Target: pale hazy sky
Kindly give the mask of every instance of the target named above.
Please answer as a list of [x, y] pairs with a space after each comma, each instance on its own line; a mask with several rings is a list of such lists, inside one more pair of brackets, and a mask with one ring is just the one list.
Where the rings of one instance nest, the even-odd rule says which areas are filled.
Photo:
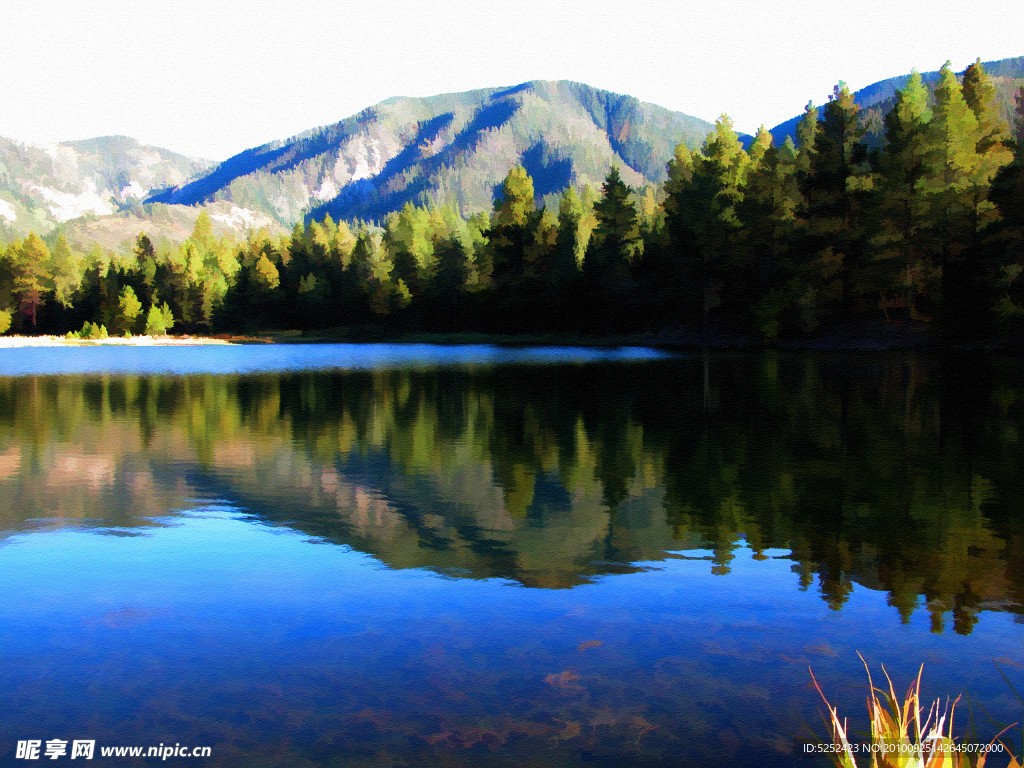
[[949, 58], [958, 72], [977, 57], [988, 60], [1024, 55], [1024, 1], [990, 0], [986, 2], [869, 0], [856, 3], [803, 0], [668, 1], [641, 2], [554, 0], [379, 2], [135, 0], [0, 0], [0, 136], [39, 143], [120, 134], [190, 155], [221, 160], [244, 149], [340, 120], [393, 95], [418, 96], [516, 84], [531, 79], [569, 79], [632, 96], [711, 121], [726, 111], [741, 131], [753, 132], [761, 122], [770, 127], [800, 112], [809, 99], [822, 103], [840, 78], [856, 89], [897, 74], [937, 69]]

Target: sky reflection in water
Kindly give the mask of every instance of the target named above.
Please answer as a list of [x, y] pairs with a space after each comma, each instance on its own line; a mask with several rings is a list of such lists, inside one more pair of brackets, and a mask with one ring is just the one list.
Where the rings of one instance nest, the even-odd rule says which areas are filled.
[[[201, 377], [20, 377], [0, 380], [0, 579], [8, 596], [0, 603], [0, 764], [11, 764], [16, 739], [93, 738], [104, 744], [202, 743], [222, 765], [474, 765], [812, 765], [787, 754], [804, 721], [820, 727], [808, 664], [855, 722], [863, 713], [863, 675], [855, 651], [890, 667], [901, 687], [924, 661], [926, 696], [961, 693], [1007, 722], [1021, 716], [991, 659], [1019, 679], [1024, 649], [1016, 619], [1020, 451], [1010, 430], [1021, 418], [1007, 398], [1015, 368], [990, 370], [969, 424], [943, 384], [951, 372], [935, 361], [871, 360], [848, 364], [846, 394], [827, 360], [714, 358], [706, 371], [702, 360], [594, 361], [585, 366], [513, 366]], [[880, 528], [893, 496], [917, 523], [906, 542]], [[899, 612], [916, 589], [920, 608]], [[818, 489], [828, 486], [838, 499], [831, 508]], [[308, 348], [310, 361], [323, 361], [322, 348]], [[980, 444], [973, 432], [998, 437]]]

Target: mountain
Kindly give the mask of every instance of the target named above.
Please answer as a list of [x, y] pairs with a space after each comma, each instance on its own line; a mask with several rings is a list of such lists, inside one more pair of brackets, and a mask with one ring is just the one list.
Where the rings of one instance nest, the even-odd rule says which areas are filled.
[[[59, 226], [83, 248], [93, 241], [114, 248], [144, 229], [154, 238], [181, 239], [189, 233], [201, 206], [209, 210], [217, 234], [266, 227], [274, 232], [329, 214], [336, 219], [380, 219], [408, 202], [456, 205], [463, 215], [488, 210], [509, 168], [521, 163], [533, 177], [538, 203], [552, 205], [558, 193], [569, 184], [600, 186], [611, 165], [618, 164], [624, 181], [635, 189], [664, 181], [666, 164], [678, 142], [696, 148], [714, 127], [708, 122], [626, 96], [567, 81], [530, 81], [513, 87], [484, 89], [422, 98], [394, 97], [334, 124], [245, 151], [221, 163], [187, 157], [121, 136], [39, 145], [0, 138], [0, 240], [34, 231], [46, 235]], [[910, 76], [904, 75], [873, 83], [855, 94], [879, 141], [882, 117]], [[993, 75], [1006, 118], [1011, 116], [1015, 91], [1024, 81], [1024, 57], [985, 62], [986, 71]], [[794, 132], [798, 116], [771, 129], [777, 145]], [[935, 83], [937, 71], [924, 73], [925, 82]]]
[[533, 177], [538, 201], [547, 200], [570, 184], [600, 186], [612, 163], [620, 166], [623, 179], [634, 188], [663, 181], [665, 166], [678, 142], [697, 147], [714, 127], [710, 123], [626, 96], [567, 81], [531, 81], [510, 88], [486, 89], [422, 98], [394, 97], [338, 123], [240, 153], [189, 184], [151, 195], [146, 202], [193, 205], [215, 200], [228, 201], [242, 208], [269, 212], [285, 225], [330, 214], [334, 219], [378, 219], [408, 203], [455, 204], [464, 215], [489, 210], [496, 190], [511, 167], [521, 163]]
[[137, 207], [153, 190], [181, 184], [210, 170], [215, 165], [209, 161], [190, 158], [122, 136], [110, 136], [85, 140], [39, 145], [0, 138], [0, 221], [17, 232], [29, 229], [45, 232], [62, 223], [88, 214], [102, 216]]
[[[870, 84], [854, 93], [855, 101], [863, 110], [867, 110], [871, 132], [880, 137], [883, 117], [895, 104], [896, 92], [905, 87], [910, 78], [910, 73]], [[1018, 89], [1024, 84], [1024, 56], [982, 63], [986, 73], [993, 77], [1005, 121], [1013, 126], [1014, 99]], [[776, 146], [781, 146], [788, 135], [796, 139], [796, 126], [803, 115], [798, 115], [770, 129]], [[922, 72], [922, 81], [931, 88], [938, 81], [939, 71]]]
[[[153, 239], [183, 240], [190, 234], [201, 209], [189, 206], [143, 206], [141, 202], [157, 191], [181, 186], [216, 169], [217, 164], [208, 160], [191, 158], [123, 136], [112, 136], [51, 144], [30, 144], [0, 137], [0, 241], [32, 231], [45, 236], [59, 226], [71, 241], [86, 249], [95, 242], [112, 249], [146, 231]], [[275, 231], [283, 228], [268, 216], [222, 202], [207, 205], [216, 235], [266, 226]]]
[[151, 204], [104, 216], [84, 216], [63, 224], [62, 229], [69, 242], [86, 251], [95, 243], [115, 252], [127, 243], [132, 246], [140, 232], [144, 232], [155, 242], [167, 241], [173, 243], [181, 242], [191, 236], [200, 213], [204, 210], [209, 214], [213, 235], [218, 238], [225, 235], [244, 238], [246, 232], [265, 228], [271, 235], [284, 234], [289, 230], [262, 212], [242, 209], [223, 200], [196, 206]]

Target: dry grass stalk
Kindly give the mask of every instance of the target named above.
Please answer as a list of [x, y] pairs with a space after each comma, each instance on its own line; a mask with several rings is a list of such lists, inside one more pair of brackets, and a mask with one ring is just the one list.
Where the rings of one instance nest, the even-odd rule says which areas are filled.
[[[875, 687], [868, 664], [858, 652], [867, 673], [869, 685], [867, 704], [871, 730], [871, 740], [868, 745], [850, 741], [847, 720], [840, 718], [836, 707], [831, 705], [811, 670], [812, 682], [825, 703], [828, 713], [826, 720], [832, 739], [830, 758], [840, 768], [858, 768], [857, 756], [866, 754], [869, 768], [985, 768], [988, 758], [1009, 753], [1010, 759], [1007, 768], [1022, 768], [1021, 764], [1006, 748], [999, 739], [1012, 725], [997, 734], [989, 744], [989, 751], [959, 751], [954, 735], [954, 714], [961, 697], [951, 702], [933, 701], [924, 719], [920, 693], [923, 664], [901, 700], [897, 695], [892, 681], [883, 664], [882, 670], [887, 682], [887, 690]], [[999, 743], [1006, 752], [990, 751]]]

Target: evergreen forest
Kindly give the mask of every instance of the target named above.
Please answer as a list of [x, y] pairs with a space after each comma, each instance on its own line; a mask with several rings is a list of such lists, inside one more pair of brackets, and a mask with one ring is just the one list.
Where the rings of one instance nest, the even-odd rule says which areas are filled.
[[741, 339], [754, 345], [810, 337], [853, 326], [892, 326], [925, 331], [950, 343], [1017, 337], [1024, 325], [1024, 88], [1017, 92], [1014, 125], [1002, 119], [995, 84], [979, 60], [959, 76], [946, 63], [934, 84], [914, 73], [885, 115], [881, 137], [868, 133], [868, 119], [842, 82], [822, 107], [808, 104], [792, 138], [778, 146], [763, 126], [746, 148], [725, 114], [698, 150], [677, 146], [662, 186], [631, 189], [613, 165], [600, 188], [567, 186], [553, 207], [538, 207], [533, 180], [521, 165], [510, 169], [489, 211], [465, 216], [452, 206], [420, 207], [411, 203], [377, 221], [307, 220], [285, 236], [258, 229], [243, 237], [216, 237], [204, 211], [184, 242], [154, 241], [144, 232], [122, 251], [73, 244], [58, 230], [43, 237], [33, 233], [0, 246], [0, 333], [98, 336], [170, 333], [255, 333], [272, 329], [345, 334], [451, 333], [617, 335], [641, 333], [685, 334], [694, 339]]

